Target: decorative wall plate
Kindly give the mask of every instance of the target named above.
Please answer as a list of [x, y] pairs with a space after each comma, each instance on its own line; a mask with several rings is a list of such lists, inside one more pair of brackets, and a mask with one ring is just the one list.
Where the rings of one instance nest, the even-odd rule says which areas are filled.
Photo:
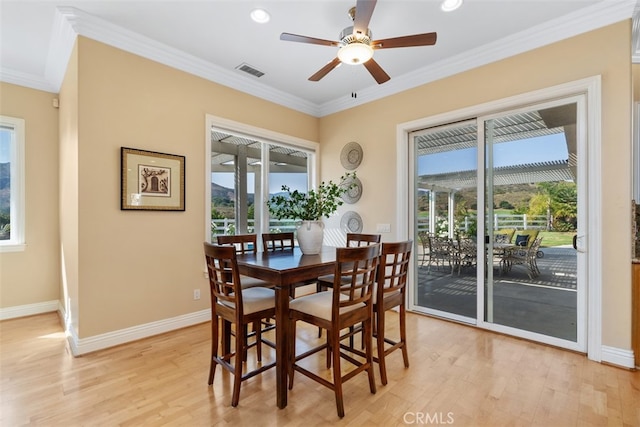
[[344, 202], [350, 204], [356, 203], [360, 198], [362, 194], [362, 184], [358, 177], [349, 177], [343, 181], [342, 184], [345, 188], [352, 187], [343, 193], [341, 197]]
[[344, 168], [348, 170], [353, 170], [357, 168], [360, 164], [362, 160], [363, 155], [363, 151], [361, 146], [356, 142], [348, 142], [343, 148], [340, 155], [341, 163]]
[[349, 211], [344, 213], [341, 219], [341, 229], [346, 233], [361, 233], [363, 229], [363, 223], [361, 218], [359, 214], [353, 211]]

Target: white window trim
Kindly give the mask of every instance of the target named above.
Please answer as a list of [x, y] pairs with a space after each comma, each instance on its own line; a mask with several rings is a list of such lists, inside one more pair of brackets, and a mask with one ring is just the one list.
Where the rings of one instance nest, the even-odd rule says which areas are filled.
[[0, 125], [13, 128], [14, 137], [12, 141], [11, 158], [11, 192], [10, 198], [11, 238], [7, 240], [0, 241], [0, 252], [13, 252], [24, 251], [26, 247], [25, 218], [25, 123], [24, 119], [16, 118], [5, 116], [0, 116]]

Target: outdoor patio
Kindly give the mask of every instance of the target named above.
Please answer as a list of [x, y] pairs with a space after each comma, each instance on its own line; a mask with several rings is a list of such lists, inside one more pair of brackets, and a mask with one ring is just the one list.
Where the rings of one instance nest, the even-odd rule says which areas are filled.
[[[494, 323], [573, 341], [577, 340], [576, 314], [577, 306], [576, 257], [575, 250], [570, 247], [560, 247], [546, 248], [541, 248], [543, 256], [536, 259], [541, 275], [530, 279], [524, 266], [515, 266], [509, 271], [501, 274], [498, 265], [494, 265], [493, 287]], [[419, 306], [476, 319], [476, 268], [464, 268], [459, 276], [456, 271], [451, 275], [451, 267], [432, 267], [430, 273], [427, 263], [418, 267], [418, 283], [417, 302]]]

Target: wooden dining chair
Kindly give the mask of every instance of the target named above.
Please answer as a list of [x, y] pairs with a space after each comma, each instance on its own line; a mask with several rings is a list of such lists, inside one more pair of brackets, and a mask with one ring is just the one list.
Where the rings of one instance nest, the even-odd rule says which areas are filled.
[[[231, 405], [235, 407], [239, 403], [240, 387], [242, 382], [275, 366], [275, 361], [259, 366], [252, 370], [247, 367], [243, 374], [243, 362], [246, 358], [247, 349], [256, 345], [257, 351], [257, 360], [262, 361], [261, 348], [263, 343], [275, 348], [275, 344], [263, 338], [260, 328], [255, 331], [256, 341], [249, 345], [246, 333], [236, 333], [234, 351], [230, 350], [231, 325], [236, 324], [236, 330], [246, 330], [248, 325], [258, 323], [264, 318], [270, 318], [275, 317], [275, 290], [263, 287], [243, 288], [238, 268], [236, 251], [232, 246], [204, 243], [204, 250], [210, 287], [212, 319], [211, 323], [212, 337], [211, 358], [208, 384], [213, 385], [216, 368], [219, 364], [233, 375], [234, 381]], [[222, 343], [222, 352], [218, 355], [219, 343]], [[222, 328], [218, 324], [222, 320]], [[230, 363], [233, 357], [235, 363]], [[218, 333], [222, 329], [222, 334]]]
[[[263, 250], [266, 252], [276, 252], [293, 251], [295, 244], [293, 232], [283, 232], [279, 233], [262, 233]], [[289, 289], [290, 298], [295, 298], [296, 290], [299, 287], [315, 283], [315, 279], [314, 281], [309, 281], [292, 284]]]
[[[381, 242], [381, 235], [377, 234], [347, 233], [346, 246], [349, 247], [359, 247], [379, 243]], [[318, 276], [316, 287], [316, 292], [322, 292], [333, 286], [334, 279], [333, 275]], [[321, 337], [322, 329], [319, 327], [318, 333], [318, 337]]]
[[266, 252], [274, 252], [294, 249], [294, 232], [282, 232], [280, 233], [262, 233], [263, 250]]
[[[377, 343], [377, 348], [373, 360], [379, 364], [382, 385], [387, 385], [386, 356], [399, 348], [402, 352], [404, 367], [409, 368], [409, 362], [406, 341], [406, 286], [413, 244], [413, 240], [399, 242], [387, 243], [382, 244], [381, 252], [376, 281], [376, 288], [373, 295], [373, 310], [374, 316], [373, 335]], [[398, 306], [399, 338], [390, 338], [386, 332], [386, 313]], [[354, 348], [350, 343], [350, 351], [361, 356], [366, 355], [361, 350]], [[357, 330], [349, 332], [351, 335], [363, 331], [361, 326]], [[349, 335], [343, 335], [342, 340]]]
[[[234, 245], [237, 254], [257, 254], [257, 234], [241, 234], [239, 235], [217, 235], [217, 243], [223, 245]], [[246, 276], [242, 276], [242, 285], [244, 288], [253, 287], [266, 287], [273, 288], [274, 284], [263, 280]]]
[[[338, 416], [342, 418], [345, 414], [343, 398], [343, 383], [362, 372], [367, 372], [371, 393], [376, 393], [376, 388], [373, 369], [372, 338], [373, 295], [379, 258], [380, 244], [374, 244], [369, 246], [340, 248], [336, 248], [336, 259], [332, 292], [321, 292], [300, 297], [291, 301], [289, 313], [290, 324], [289, 349], [290, 360], [289, 369], [289, 389], [293, 388], [294, 372], [298, 372], [334, 391]], [[299, 320], [326, 329], [328, 338], [327, 342], [296, 356], [296, 324]], [[344, 352], [340, 344], [341, 331], [359, 324], [363, 325], [364, 340], [365, 344], [363, 360], [359, 360]], [[330, 351], [332, 359], [332, 381], [303, 367], [299, 361], [324, 349]], [[341, 359], [349, 362], [356, 367], [343, 374]]]
[[[233, 245], [237, 254], [257, 254], [257, 234], [240, 234], [238, 235], [221, 235], [217, 236], [217, 243], [223, 245]], [[257, 287], [274, 288], [275, 284], [264, 280], [243, 275], [241, 275], [241, 285], [243, 289]], [[259, 329], [263, 333], [276, 327], [273, 319], [268, 318], [261, 321], [256, 321], [253, 326], [253, 332], [244, 331], [247, 339], [256, 334]]]

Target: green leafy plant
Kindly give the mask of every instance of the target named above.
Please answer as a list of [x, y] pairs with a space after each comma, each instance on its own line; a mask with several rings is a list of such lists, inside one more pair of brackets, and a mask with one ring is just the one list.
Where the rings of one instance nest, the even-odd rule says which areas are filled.
[[[343, 201], [341, 197], [344, 193], [357, 185], [355, 181], [356, 173], [352, 172], [342, 176], [339, 184], [332, 181], [322, 182], [316, 190], [312, 189], [308, 193], [304, 193], [297, 190], [291, 190], [289, 186], [283, 185], [281, 190], [287, 194], [279, 194], [272, 196], [267, 202], [267, 206], [271, 217], [278, 219], [303, 220], [317, 221], [324, 217], [328, 217], [337, 211], [338, 207], [342, 205]], [[345, 184], [351, 177], [350, 184]]]

